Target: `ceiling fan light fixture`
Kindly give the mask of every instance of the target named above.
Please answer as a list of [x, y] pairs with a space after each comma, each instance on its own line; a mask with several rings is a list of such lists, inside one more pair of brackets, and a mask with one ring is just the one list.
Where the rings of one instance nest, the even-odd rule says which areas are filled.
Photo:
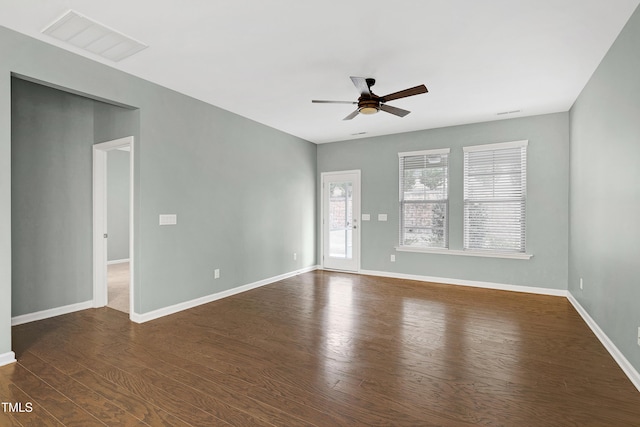
[[377, 113], [379, 111], [378, 108], [369, 106], [364, 106], [366, 107], [362, 107], [359, 109], [359, 113], [362, 114], [369, 115]]

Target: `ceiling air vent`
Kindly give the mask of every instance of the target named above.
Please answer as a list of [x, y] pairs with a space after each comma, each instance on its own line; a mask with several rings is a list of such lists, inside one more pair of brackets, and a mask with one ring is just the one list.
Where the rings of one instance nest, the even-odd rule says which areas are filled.
[[43, 33], [79, 48], [115, 62], [120, 61], [148, 47], [148, 46], [77, 13], [71, 10], [63, 16], [45, 28], [42, 32]]
[[520, 110], [514, 110], [510, 111], [506, 111], [497, 113], [497, 115], [505, 115], [519, 113], [522, 111]]

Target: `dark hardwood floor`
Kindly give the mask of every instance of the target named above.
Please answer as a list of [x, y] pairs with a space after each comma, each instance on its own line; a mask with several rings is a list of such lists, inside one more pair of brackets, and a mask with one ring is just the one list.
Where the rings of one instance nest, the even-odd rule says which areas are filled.
[[229, 425], [258, 426], [364, 426], [375, 425], [402, 426], [640, 426], [640, 395], [566, 299], [562, 298], [329, 272], [315, 271], [141, 325], [130, 322], [126, 314], [109, 308], [94, 309], [13, 327], [13, 341], [18, 363], [0, 368], [0, 401], [32, 405], [32, 412], [0, 412], [0, 426], [206, 426]]

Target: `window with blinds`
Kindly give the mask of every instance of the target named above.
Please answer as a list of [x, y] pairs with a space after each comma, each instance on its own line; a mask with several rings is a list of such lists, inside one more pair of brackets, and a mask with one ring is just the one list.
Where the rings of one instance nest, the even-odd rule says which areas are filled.
[[448, 248], [448, 169], [449, 149], [441, 149], [399, 153], [400, 213], [400, 246], [404, 246], [428, 248]]
[[527, 140], [503, 143], [464, 147], [464, 250], [473, 250], [525, 253], [526, 175], [526, 158]]

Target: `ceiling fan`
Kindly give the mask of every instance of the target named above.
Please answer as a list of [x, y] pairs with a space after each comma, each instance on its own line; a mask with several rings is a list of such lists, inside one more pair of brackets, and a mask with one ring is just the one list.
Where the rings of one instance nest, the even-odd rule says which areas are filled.
[[359, 114], [373, 114], [381, 110], [400, 117], [406, 116], [410, 111], [387, 105], [385, 102], [429, 92], [424, 84], [411, 88], [389, 94], [381, 97], [376, 95], [371, 91], [371, 87], [376, 83], [375, 79], [351, 76], [350, 78], [360, 93], [360, 96], [356, 102], [345, 101], [311, 100], [315, 103], [357, 104], [358, 108], [342, 120], [351, 120]]

